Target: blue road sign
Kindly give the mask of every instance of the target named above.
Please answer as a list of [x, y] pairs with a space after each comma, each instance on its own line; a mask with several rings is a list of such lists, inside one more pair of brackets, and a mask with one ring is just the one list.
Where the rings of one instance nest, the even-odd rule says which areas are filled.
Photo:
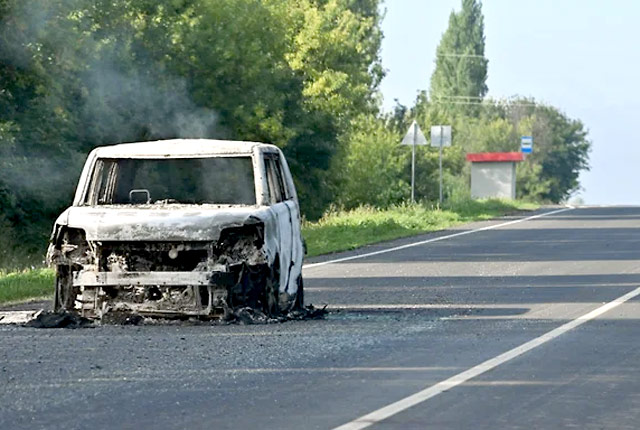
[[521, 139], [521, 152], [524, 153], [528, 153], [526, 154], [532, 153], [533, 147], [533, 137], [531, 136], [522, 136]]

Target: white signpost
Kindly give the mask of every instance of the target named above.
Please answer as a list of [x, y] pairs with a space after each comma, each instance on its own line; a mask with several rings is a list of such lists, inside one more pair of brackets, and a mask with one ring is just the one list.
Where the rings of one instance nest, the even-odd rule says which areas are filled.
[[438, 147], [447, 147], [451, 146], [451, 126], [447, 125], [437, 125], [431, 127], [431, 146]]
[[408, 130], [401, 143], [403, 145], [412, 145], [412, 159], [411, 182], [411, 201], [415, 203], [415, 163], [416, 145], [427, 145], [427, 140], [419, 126], [415, 120], [414, 120]]
[[451, 126], [447, 125], [437, 125], [431, 127], [431, 146], [439, 147], [439, 201], [441, 206], [443, 202], [443, 169], [442, 165], [443, 153], [443, 147], [447, 146], [451, 146]]

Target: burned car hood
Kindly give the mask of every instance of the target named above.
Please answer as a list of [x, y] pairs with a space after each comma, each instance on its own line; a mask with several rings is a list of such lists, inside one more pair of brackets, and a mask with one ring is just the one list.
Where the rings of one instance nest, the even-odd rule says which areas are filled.
[[95, 241], [214, 241], [218, 239], [222, 230], [229, 227], [253, 224], [264, 221], [270, 214], [269, 207], [245, 206], [183, 205], [167, 205], [163, 206], [147, 205], [134, 207], [128, 206], [71, 207], [60, 216], [58, 223], [85, 230], [87, 240]]

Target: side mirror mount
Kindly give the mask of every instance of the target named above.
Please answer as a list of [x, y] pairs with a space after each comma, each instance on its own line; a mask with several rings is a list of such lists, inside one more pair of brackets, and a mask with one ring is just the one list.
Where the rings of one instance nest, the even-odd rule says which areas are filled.
[[146, 189], [134, 189], [129, 192], [129, 202], [132, 204], [150, 204], [151, 200], [150, 196], [150, 192]]

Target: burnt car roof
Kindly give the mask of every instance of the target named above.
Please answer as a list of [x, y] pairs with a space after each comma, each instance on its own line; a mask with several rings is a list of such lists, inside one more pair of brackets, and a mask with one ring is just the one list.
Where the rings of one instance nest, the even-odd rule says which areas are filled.
[[104, 158], [174, 158], [240, 154], [250, 155], [256, 147], [264, 150], [268, 152], [277, 151], [277, 147], [273, 145], [256, 142], [219, 140], [207, 139], [172, 139], [168, 140], [141, 142], [120, 144], [96, 148], [93, 152], [97, 157]]

